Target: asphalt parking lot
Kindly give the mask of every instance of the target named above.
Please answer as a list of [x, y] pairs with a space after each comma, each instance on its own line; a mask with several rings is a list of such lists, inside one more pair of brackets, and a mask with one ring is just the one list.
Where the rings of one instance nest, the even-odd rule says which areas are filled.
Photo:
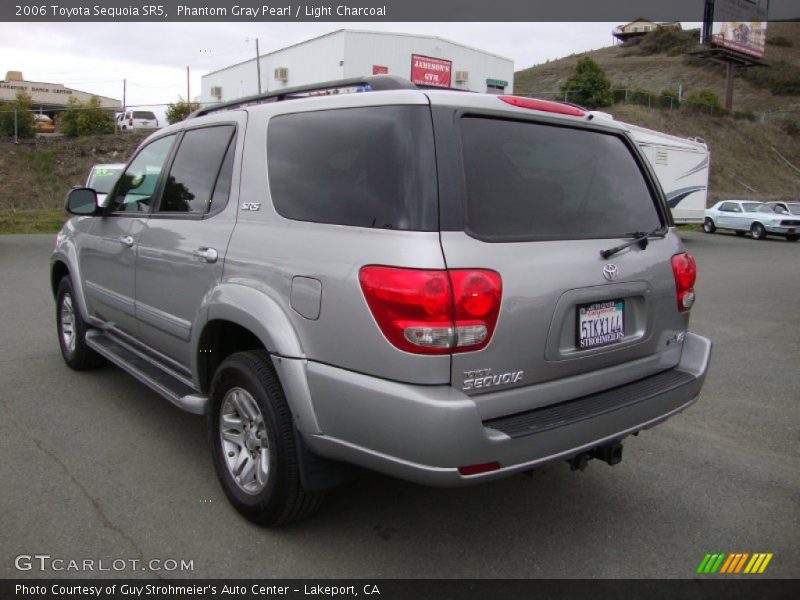
[[687, 411], [625, 443], [624, 461], [613, 468], [594, 460], [584, 473], [572, 473], [565, 463], [550, 464], [527, 476], [461, 489], [430, 489], [371, 473], [332, 494], [323, 510], [311, 520], [277, 530], [261, 529], [240, 518], [224, 498], [213, 471], [202, 418], [183, 413], [113, 366], [79, 375], [63, 364], [55, 337], [54, 306], [48, 283], [48, 258], [55, 236], [0, 236], [0, 567], [0, 577], [88, 576], [93, 573], [18, 571], [14, 565], [16, 555], [46, 554], [63, 559], [192, 560], [194, 571], [148, 573], [129, 569], [93, 575], [185, 577], [444, 578], [623, 577], [690, 578], [707, 552], [769, 552], [775, 555], [763, 577], [800, 577], [800, 264], [800, 244], [777, 239], [760, 242], [725, 234], [685, 233], [686, 248], [698, 259], [699, 279], [691, 329], [715, 341], [712, 367], [700, 400]]

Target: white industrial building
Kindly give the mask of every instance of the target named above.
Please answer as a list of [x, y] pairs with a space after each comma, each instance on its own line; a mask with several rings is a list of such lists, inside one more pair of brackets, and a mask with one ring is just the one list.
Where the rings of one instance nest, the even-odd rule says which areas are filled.
[[[343, 29], [265, 54], [260, 57], [261, 92], [266, 92], [296, 86], [383, 73], [396, 75], [432, 85], [465, 89], [478, 92], [513, 93], [514, 60], [434, 36]], [[200, 103], [213, 103], [232, 100], [258, 93], [258, 70], [255, 58], [202, 76]]]

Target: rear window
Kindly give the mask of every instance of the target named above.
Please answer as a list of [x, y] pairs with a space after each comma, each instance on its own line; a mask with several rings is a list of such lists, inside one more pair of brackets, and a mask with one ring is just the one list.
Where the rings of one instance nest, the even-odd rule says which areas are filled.
[[133, 111], [133, 118], [138, 119], [144, 119], [155, 120], [156, 118], [153, 112], [147, 111]]
[[267, 150], [270, 191], [277, 213], [289, 219], [331, 224], [392, 229], [433, 231], [437, 229], [436, 181], [432, 127], [429, 108], [417, 106], [385, 106], [300, 113], [274, 117], [269, 124]]
[[467, 206], [467, 229], [472, 235], [492, 241], [520, 241], [558, 239], [612, 238], [635, 232], [652, 231], [662, 225], [653, 195], [637, 162], [623, 139], [614, 135], [585, 130], [509, 120], [469, 117], [461, 119], [461, 135]]

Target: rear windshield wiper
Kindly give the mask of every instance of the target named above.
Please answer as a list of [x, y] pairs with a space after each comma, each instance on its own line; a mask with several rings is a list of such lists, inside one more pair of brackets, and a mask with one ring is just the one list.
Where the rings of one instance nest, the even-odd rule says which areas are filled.
[[606, 259], [614, 255], [624, 249], [636, 244], [639, 244], [640, 248], [644, 250], [647, 246], [649, 242], [649, 238], [662, 230], [661, 225], [659, 227], [649, 232], [637, 232], [626, 234], [626, 237], [630, 235], [632, 239], [624, 243], [606, 250], [601, 250], [600, 254], [602, 258]]

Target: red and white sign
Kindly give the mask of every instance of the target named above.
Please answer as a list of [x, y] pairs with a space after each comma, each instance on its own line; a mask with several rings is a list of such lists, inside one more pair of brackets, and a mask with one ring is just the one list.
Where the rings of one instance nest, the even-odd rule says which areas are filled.
[[451, 61], [413, 54], [411, 64], [411, 79], [412, 83], [430, 86], [443, 87], [447, 88], [451, 87], [451, 77], [452, 63]]
[[372, 74], [375, 75], [384, 74], [388, 74], [389, 70], [387, 66], [376, 65], [372, 65]]

